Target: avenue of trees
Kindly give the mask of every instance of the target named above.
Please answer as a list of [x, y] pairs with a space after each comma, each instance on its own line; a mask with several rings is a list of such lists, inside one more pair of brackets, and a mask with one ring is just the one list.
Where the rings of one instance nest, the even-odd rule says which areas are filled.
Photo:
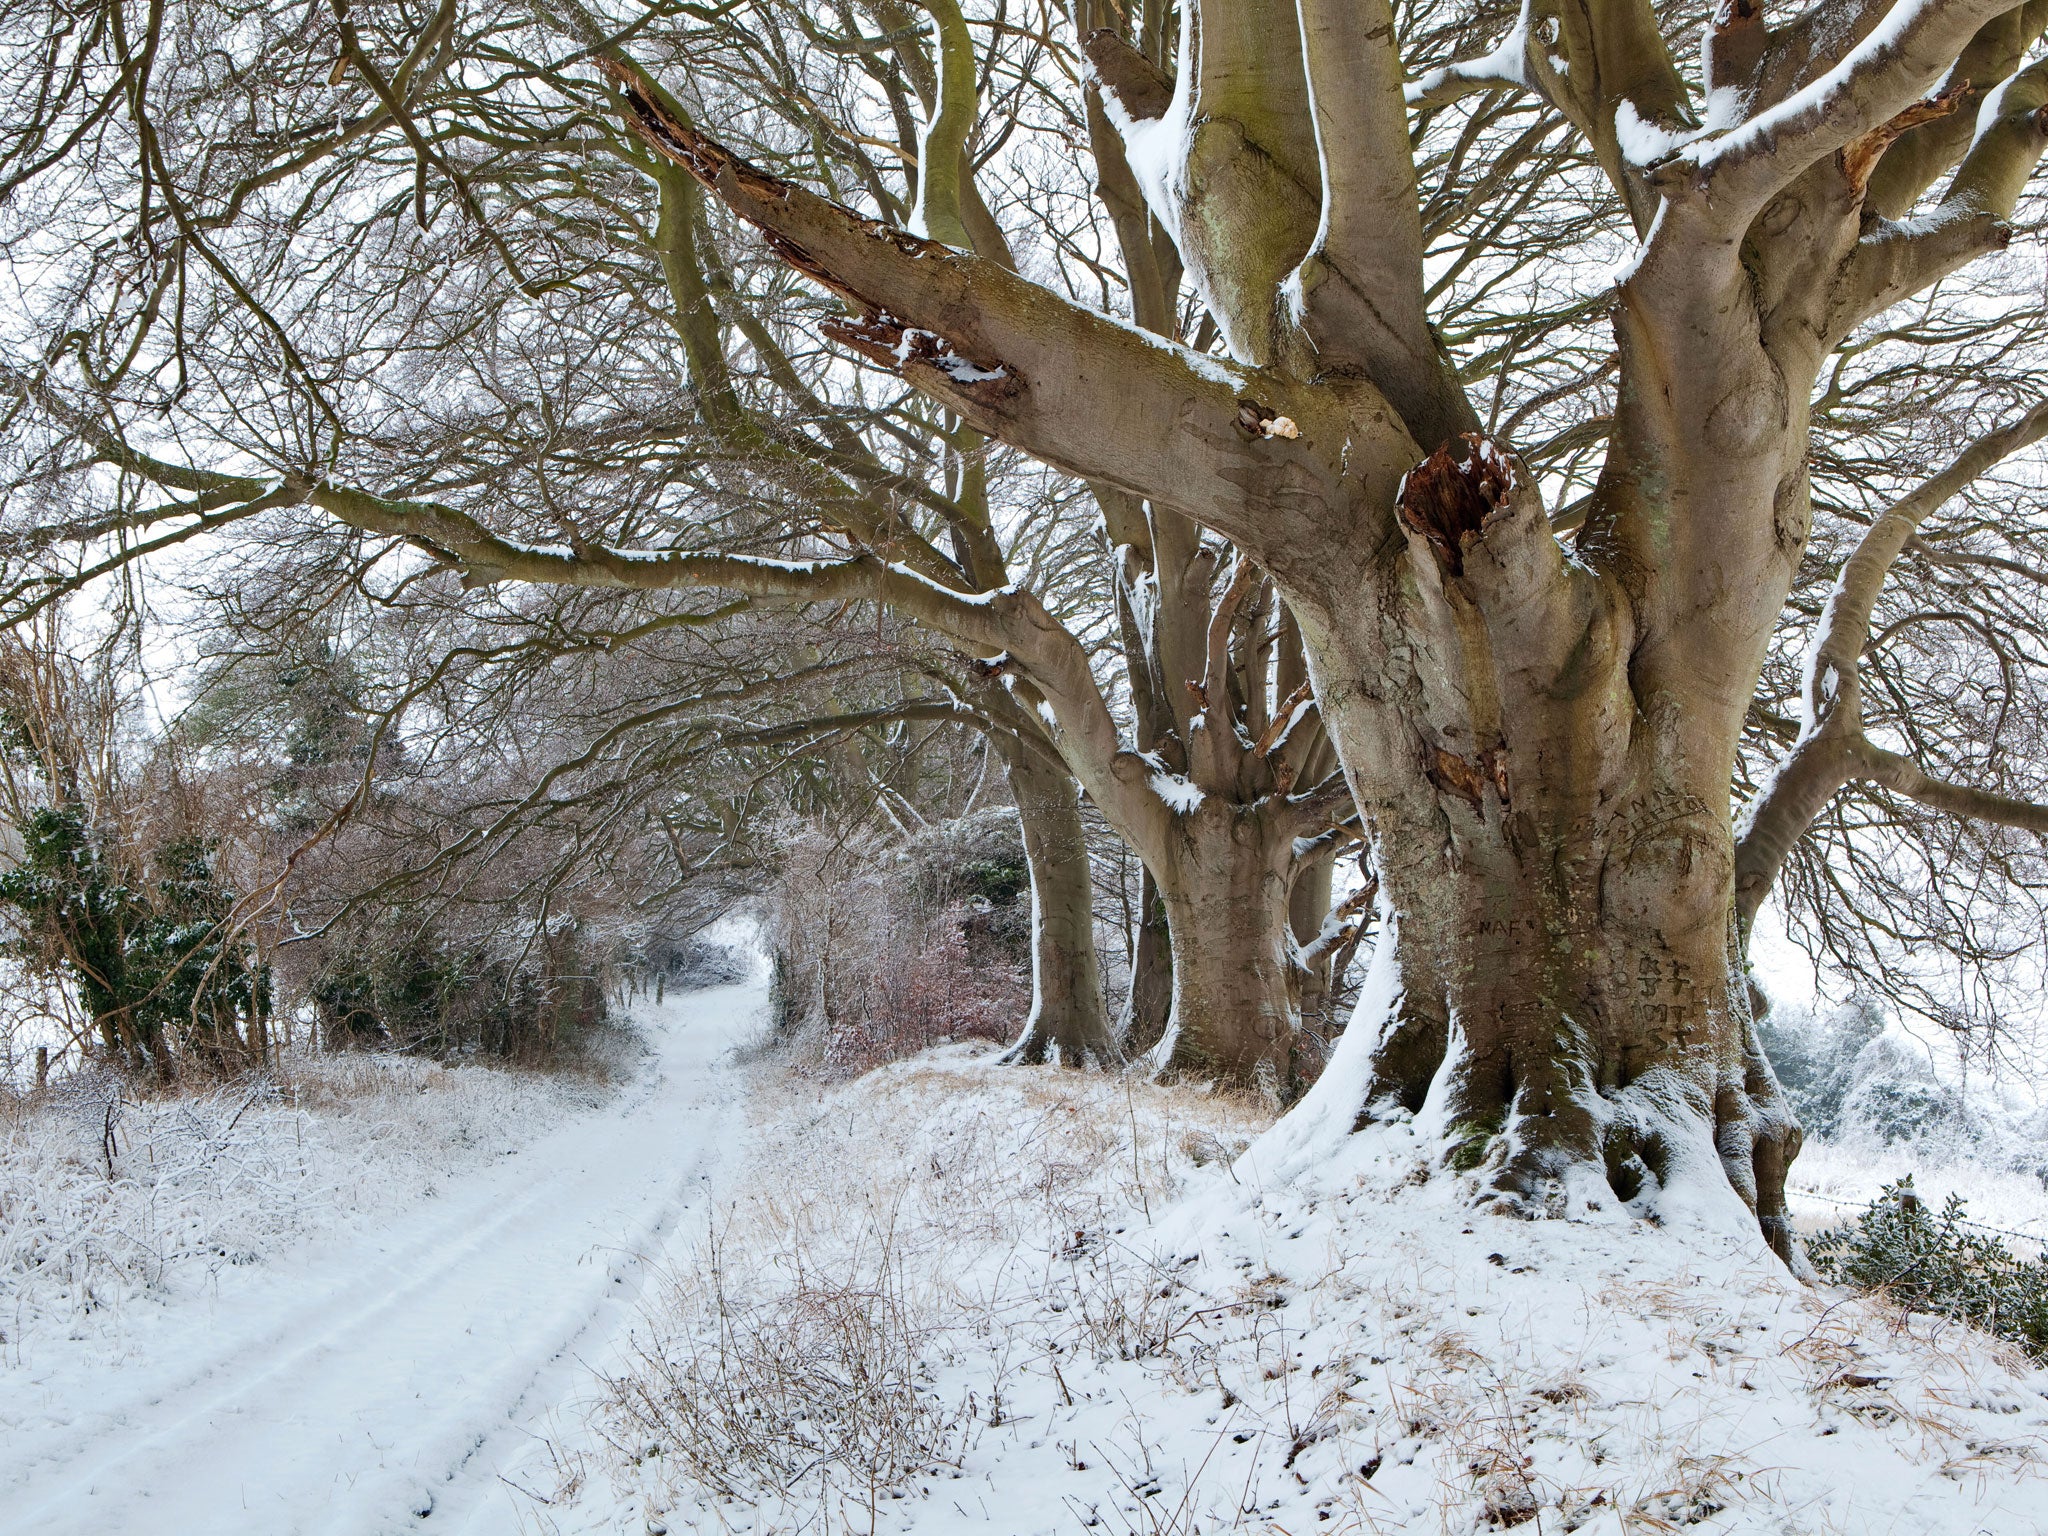
[[[12, 280], [0, 377], [5, 469], [0, 621], [132, 635], [139, 666], [179, 669], [186, 750], [206, 771], [328, 719], [274, 683], [311, 663], [347, 681], [350, 743], [265, 790], [272, 854], [210, 900], [218, 955], [289, 953], [299, 933], [377, 945], [372, 918], [405, 904], [545, 940], [575, 911], [651, 932], [833, 860], [856, 823], [876, 859], [1006, 798], [1029, 887], [1013, 1059], [1191, 1073], [1296, 1100], [1292, 1145], [1306, 1158], [1377, 1122], [1411, 1119], [1490, 1202], [1532, 1215], [1642, 1198], [1709, 1169], [1790, 1257], [1783, 1184], [1802, 1132], [1761, 1045], [1749, 947], [1762, 910], [1872, 995], [1998, 1052], [2039, 979], [2048, 782], [2042, 689], [2044, 291], [2033, 175], [2048, 141], [2048, 4], [1987, 0], [1654, 3], [1650, 0], [545, 0], [513, 5], [0, 0], [0, 229]], [[92, 833], [95, 792], [42, 770], [15, 802]]]

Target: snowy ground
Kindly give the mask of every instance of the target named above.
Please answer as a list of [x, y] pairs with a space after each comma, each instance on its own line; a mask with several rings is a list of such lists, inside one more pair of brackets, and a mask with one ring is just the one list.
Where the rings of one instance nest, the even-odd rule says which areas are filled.
[[[311, 1106], [234, 1105], [221, 1098], [124, 1111], [114, 1162], [100, 1169], [96, 1119], [83, 1158], [42, 1144], [80, 1131], [54, 1115], [7, 1129], [4, 1228], [21, 1246], [37, 1240], [66, 1255], [67, 1266], [8, 1267], [0, 1391], [0, 1532], [149, 1532], [169, 1536], [462, 1529], [508, 1531], [500, 1469], [525, 1453], [551, 1413], [588, 1378], [580, 1356], [614, 1334], [636, 1304], [642, 1263], [699, 1206], [736, 1112], [732, 1077], [718, 1065], [738, 1035], [756, 1028], [762, 990], [751, 984], [691, 994], [642, 1013], [647, 1054], [618, 1089], [468, 1069], [403, 1068], [399, 1096], [309, 1076]], [[32, 1193], [57, 1208], [23, 1213]]]
[[1797, 1284], [1754, 1242], [1639, 1223], [1529, 1223], [1471, 1213], [1455, 1178], [1429, 1173], [1398, 1134], [1353, 1144], [1309, 1184], [1262, 1189], [1241, 1149], [1260, 1127], [1251, 1106], [1056, 1072], [996, 1068], [979, 1049], [959, 1046], [827, 1091], [762, 1081], [743, 1165], [714, 1235], [673, 1259], [581, 1429], [565, 1419], [521, 1528], [549, 1532], [784, 1532], [1217, 1533], [1722, 1532], [2039, 1536], [2048, 1518], [2048, 1375], [1956, 1326]]
[[[984, 1047], [953, 1046], [833, 1087], [727, 1054], [758, 1032], [764, 996], [758, 983], [680, 997], [645, 1021], [651, 1060], [610, 1098], [532, 1102], [510, 1119], [558, 1121], [520, 1140], [438, 1107], [378, 1155], [339, 1132], [342, 1102], [306, 1116], [330, 1152], [318, 1164], [361, 1180], [355, 1210], [263, 1240], [259, 1264], [208, 1263], [192, 1254], [55, 1331], [56, 1297], [24, 1309], [0, 1383], [0, 1532], [619, 1533], [1175, 1533], [1775, 1532], [1883, 1536], [2042, 1536], [2048, 1519], [2048, 1376], [1965, 1329], [1795, 1283], [1753, 1242], [1633, 1221], [1531, 1224], [1471, 1213], [1457, 1178], [1429, 1171], [1399, 1133], [1351, 1140], [1304, 1182], [1262, 1181], [1257, 1105], [1095, 1075], [997, 1067]], [[386, 1171], [429, 1171], [432, 1194]], [[452, 1120], [457, 1146], [421, 1139]]]

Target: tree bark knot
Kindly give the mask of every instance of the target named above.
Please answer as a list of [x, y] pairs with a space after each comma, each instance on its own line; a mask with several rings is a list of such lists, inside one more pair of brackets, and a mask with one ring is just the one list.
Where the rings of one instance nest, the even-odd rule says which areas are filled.
[[1463, 575], [1463, 555], [1467, 543], [1482, 536], [1486, 525], [1505, 508], [1513, 482], [1513, 469], [1499, 449], [1479, 433], [1466, 433], [1443, 444], [1405, 477], [1399, 494], [1398, 511], [1404, 525], [1426, 537], [1448, 574]]
[[1299, 426], [1290, 417], [1276, 413], [1256, 400], [1242, 399], [1237, 404], [1237, 421], [1240, 428], [1250, 437], [1268, 440], [1277, 438], [1291, 440], [1300, 439]]

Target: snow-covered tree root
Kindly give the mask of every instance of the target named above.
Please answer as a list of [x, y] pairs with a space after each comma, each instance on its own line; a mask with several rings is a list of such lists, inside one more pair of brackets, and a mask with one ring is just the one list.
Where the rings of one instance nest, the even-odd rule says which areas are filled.
[[[1622, 1212], [1727, 1230], [1760, 1229], [1771, 1249], [1797, 1270], [1805, 1269], [1787, 1222], [1784, 1181], [1802, 1134], [1759, 1046], [1741, 979], [1725, 961], [1702, 973], [1668, 945], [1645, 943], [1626, 955], [1596, 952], [1598, 965], [1530, 989], [1528, 962], [1496, 947], [1434, 943], [1432, 926], [1389, 908], [1360, 1005], [1322, 1080], [1274, 1130], [1257, 1155], [1264, 1172], [1304, 1173], [1330, 1158], [1343, 1134], [1371, 1136], [1381, 1125], [1408, 1124], [1445, 1173], [1467, 1179], [1475, 1204], [1522, 1217], [1583, 1217]], [[1447, 954], [1461, 954], [1453, 981], [1442, 963]]]

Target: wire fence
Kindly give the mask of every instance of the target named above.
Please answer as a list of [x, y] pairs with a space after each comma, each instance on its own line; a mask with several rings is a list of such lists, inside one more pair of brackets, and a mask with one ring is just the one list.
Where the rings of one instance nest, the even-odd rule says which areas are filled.
[[[2048, 1250], [2048, 1234], [2004, 1228], [1963, 1218], [1957, 1224], [1977, 1231], [2015, 1239], [2031, 1244], [2038, 1250]], [[1874, 1202], [1870, 1200], [1856, 1201], [1829, 1196], [1814, 1190], [1787, 1185], [1787, 1195], [1798, 1199], [1813, 1200], [1843, 1209], [1858, 1211], [1867, 1210]], [[1936, 1203], [1923, 1196], [1932, 1210]]]

